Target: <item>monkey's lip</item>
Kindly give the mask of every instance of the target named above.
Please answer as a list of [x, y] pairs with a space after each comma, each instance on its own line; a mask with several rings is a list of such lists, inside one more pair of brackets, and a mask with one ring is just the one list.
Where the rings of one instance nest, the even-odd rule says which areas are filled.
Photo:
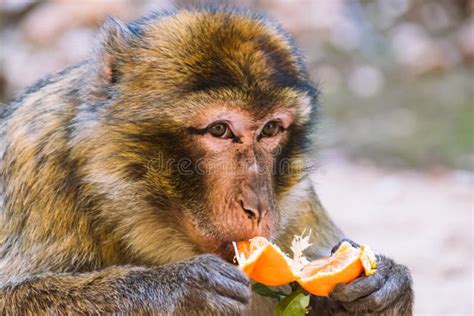
[[[219, 246], [211, 251], [211, 253], [213, 253], [221, 257], [227, 261], [234, 264], [237, 264], [235, 251], [232, 243], [235, 241], [222, 241]], [[235, 240], [236, 243], [240, 240]], [[253, 236], [256, 237], [258, 236]]]
[[220, 257], [226, 261], [232, 264], [237, 265], [236, 255], [234, 251], [234, 249], [231, 242], [227, 243], [227, 242], [222, 244], [219, 248], [212, 252], [214, 254]]
[[230, 263], [236, 264], [235, 255], [234, 249], [232, 245], [232, 241], [220, 241], [219, 243], [215, 243], [214, 245], [207, 244], [200, 247], [199, 252], [204, 253], [209, 253], [217, 255]]
[[236, 255], [234, 251], [234, 249], [232, 245], [232, 242], [226, 242], [222, 244], [218, 251], [218, 254], [224, 259], [231, 263], [236, 264], [237, 264], [236, 260], [235, 259]]
[[208, 247], [214, 249], [207, 249], [212, 253], [214, 253], [220, 256], [224, 259], [232, 263], [236, 263], [235, 256], [236, 256], [232, 242], [247, 241], [257, 236], [268, 238], [266, 239], [272, 240], [271, 235], [272, 235], [270, 230], [267, 231], [255, 231], [247, 235], [241, 236], [235, 239], [228, 238], [219, 240], [215, 239], [208, 243], [207, 244]]
[[232, 263], [235, 263], [235, 254], [232, 242], [236, 242], [250, 239], [254, 237], [261, 236], [271, 239], [269, 235], [272, 235], [271, 230], [268, 226], [266, 230], [258, 229], [251, 231], [250, 230], [243, 234], [232, 230], [225, 234], [220, 235], [204, 234], [196, 229], [196, 226], [192, 225], [191, 222], [184, 221], [184, 225], [183, 226], [187, 228], [186, 232], [188, 237], [194, 244], [198, 253], [205, 254], [215, 254]]

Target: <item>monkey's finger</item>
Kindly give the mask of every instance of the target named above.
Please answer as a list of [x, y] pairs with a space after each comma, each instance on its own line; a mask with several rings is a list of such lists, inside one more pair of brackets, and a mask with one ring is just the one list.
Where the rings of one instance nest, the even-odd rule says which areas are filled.
[[367, 296], [357, 300], [350, 302], [346, 303], [342, 302], [342, 304], [349, 312], [366, 311], [380, 311], [384, 309], [390, 305], [405, 291], [409, 288], [409, 281], [404, 273], [405, 272], [401, 270], [399, 274], [397, 270], [391, 277], [390, 276], [380, 289]]
[[247, 287], [251, 286], [250, 285], [250, 281], [249, 279], [244, 273], [234, 266], [226, 262], [223, 263], [216, 267], [216, 271], [220, 273], [223, 276], [232, 280], [240, 283]]
[[384, 275], [375, 273], [375, 274], [368, 277], [364, 276], [358, 278], [350, 283], [346, 284], [342, 283], [338, 284], [329, 295], [330, 298], [337, 301], [346, 302], [351, 302], [368, 295], [380, 289], [384, 284], [386, 280]]
[[200, 255], [199, 258], [203, 270], [207, 271], [207, 274], [211, 274], [211, 275], [216, 273], [224, 277], [241, 283], [248, 287], [250, 286], [250, 282], [247, 276], [235, 266], [214, 255]]
[[244, 315], [251, 300], [244, 302], [239, 301], [228, 297], [216, 294], [206, 295], [206, 301], [210, 303], [211, 306], [215, 308], [216, 315]]
[[250, 288], [246, 286], [239, 282], [237, 282], [227, 279], [223, 278], [219, 280], [210, 280], [209, 290], [221, 296], [230, 298], [243, 304], [248, 304], [251, 300], [251, 293]]
[[359, 244], [355, 242], [350, 239], [346, 238], [344, 238], [336, 245], [332, 248], [331, 253], [332, 254], [338, 249], [343, 242], [347, 242], [351, 244], [353, 247], [358, 248], [361, 246]]

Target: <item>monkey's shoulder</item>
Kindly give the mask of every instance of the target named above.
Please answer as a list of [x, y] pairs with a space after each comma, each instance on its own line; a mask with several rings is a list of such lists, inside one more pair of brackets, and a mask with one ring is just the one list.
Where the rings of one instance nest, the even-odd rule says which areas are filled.
[[51, 97], [67, 99], [68, 95], [71, 97], [76, 94], [83, 79], [84, 70], [86, 62], [80, 62], [80, 63], [69, 66], [57, 72], [45, 76], [23, 90], [11, 99], [7, 104], [0, 108], [0, 121], [7, 120], [13, 116], [18, 109], [24, 106], [30, 105], [35, 108], [35, 112], [44, 105], [45, 107], [50, 109], [54, 105], [61, 105], [54, 101], [48, 105], [48, 102]]

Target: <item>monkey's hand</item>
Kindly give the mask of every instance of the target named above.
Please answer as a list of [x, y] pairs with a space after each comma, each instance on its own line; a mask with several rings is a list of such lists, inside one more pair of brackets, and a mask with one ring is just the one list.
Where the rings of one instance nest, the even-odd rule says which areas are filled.
[[[319, 309], [327, 309], [327, 313], [344, 315], [353, 314], [364, 315], [368, 313], [379, 315], [411, 315], [413, 302], [412, 281], [409, 270], [404, 266], [396, 263], [392, 260], [382, 255], [376, 255], [377, 261], [377, 273], [367, 277], [364, 275], [347, 284], [342, 283], [337, 285], [327, 298], [312, 298], [312, 305], [315, 313], [318, 313]], [[344, 239], [354, 246], [358, 247], [359, 245], [350, 240]], [[339, 247], [340, 243], [333, 249], [332, 253]]]
[[176, 273], [178, 280], [176, 280], [179, 287], [178, 292], [182, 292], [178, 301], [176, 314], [181, 315], [239, 315], [244, 314], [251, 302], [251, 292], [249, 279], [240, 271], [232, 265], [213, 255], [201, 255], [190, 260], [170, 265], [171, 274]]
[[[351, 282], [347, 284], [342, 283], [337, 285], [327, 298], [313, 296], [311, 299], [312, 312], [318, 315], [345, 315], [349, 314], [360, 315], [365, 315], [369, 313], [372, 315], [412, 315], [413, 300], [412, 279], [409, 271], [405, 266], [395, 263], [393, 260], [381, 255], [376, 255], [377, 261], [377, 272], [369, 277], [363, 275]], [[333, 253], [344, 240], [356, 247], [360, 246], [351, 240], [345, 239], [333, 248]]]

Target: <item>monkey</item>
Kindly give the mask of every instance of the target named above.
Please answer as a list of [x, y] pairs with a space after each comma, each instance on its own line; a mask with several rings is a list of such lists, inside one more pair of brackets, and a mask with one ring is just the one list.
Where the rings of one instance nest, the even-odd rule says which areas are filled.
[[[313, 259], [328, 255], [345, 237], [322, 206], [309, 178], [309, 170], [305, 165], [311, 144], [311, 134], [318, 117], [319, 90], [310, 79], [302, 56], [291, 37], [273, 20], [259, 13], [226, 7], [198, 7], [151, 13], [127, 24], [109, 16], [102, 25], [93, 51], [88, 59], [41, 80], [13, 99], [0, 113], [0, 315], [47, 314], [240, 315], [271, 315], [275, 301], [252, 295], [249, 279], [233, 264], [232, 241], [247, 240], [255, 236], [266, 236], [288, 252], [292, 237], [307, 229], [312, 229], [309, 257]], [[311, 312], [320, 315], [363, 315], [370, 313], [381, 315], [411, 315], [413, 303], [412, 279], [407, 268], [382, 255], [377, 255], [379, 269], [374, 275], [338, 285], [328, 297], [311, 297]]]

